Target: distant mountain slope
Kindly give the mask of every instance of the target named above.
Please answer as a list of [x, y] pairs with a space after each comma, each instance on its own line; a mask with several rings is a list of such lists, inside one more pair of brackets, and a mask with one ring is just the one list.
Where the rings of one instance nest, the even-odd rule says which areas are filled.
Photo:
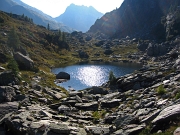
[[25, 7], [25, 8], [30, 10], [36, 13], [37, 15], [37, 13], [41, 15], [43, 15], [43, 17], [51, 20], [54, 19], [52, 17], [46, 14], [39, 10], [24, 3], [20, 0], [13, 0], [13, 1], [22, 6]]
[[13, 6], [14, 6], [18, 4], [13, 1], [9, 0], [1, 0], [0, 3], [0, 10], [7, 12], [11, 10], [9, 9]]
[[103, 14], [99, 12], [94, 8], [92, 6], [88, 7], [84, 6], [79, 6], [72, 4], [71, 5], [67, 7], [65, 12], [61, 15], [60, 16], [55, 18], [58, 22], [61, 22], [70, 27], [78, 30], [84, 32], [88, 31], [91, 25], [93, 25], [96, 20], [101, 17], [102, 17]]
[[169, 11], [170, 7], [178, 6], [180, 2], [179, 0], [124, 0], [120, 8], [111, 12], [107, 13], [102, 17], [96, 21], [94, 25], [92, 25], [89, 31], [94, 33], [99, 32], [106, 34], [109, 37], [116, 37], [123, 38], [127, 36], [139, 38], [150, 39], [161, 39], [165, 38], [164, 31], [165, 31], [164, 26], [161, 22], [161, 17], [165, 16]]
[[10, 13], [21, 15], [25, 14], [23, 15], [30, 17], [28, 18], [32, 18], [34, 23], [40, 25], [45, 26], [43, 27], [47, 27], [48, 23], [50, 24], [50, 28], [53, 29], [61, 29], [62, 31], [71, 32], [75, 30], [71, 28], [64, 25], [65, 24], [59, 23], [56, 21], [51, 17], [45, 14], [39, 10], [35, 9], [36, 8], [31, 7], [24, 3], [19, 0], [1, 0], [0, 3], [0, 10]]

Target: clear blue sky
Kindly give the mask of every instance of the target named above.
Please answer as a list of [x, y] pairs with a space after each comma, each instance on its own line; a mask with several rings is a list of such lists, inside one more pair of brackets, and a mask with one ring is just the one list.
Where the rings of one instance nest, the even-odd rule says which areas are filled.
[[76, 5], [92, 6], [97, 10], [102, 13], [110, 12], [111, 11], [115, 9], [120, 7], [121, 3], [125, 0], [20, 0], [27, 4], [40, 10], [49, 15], [53, 17], [56, 17], [60, 15], [65, 12], [66, 7], [73, 3]]

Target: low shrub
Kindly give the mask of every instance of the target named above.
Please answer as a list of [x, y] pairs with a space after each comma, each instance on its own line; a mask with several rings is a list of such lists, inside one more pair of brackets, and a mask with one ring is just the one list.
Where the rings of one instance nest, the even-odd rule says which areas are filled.
[[19, 70], [19, 68], [17, 62], [12, 58], [11, 58], [8, 63], [7, 67], [12, 70], [13, 74], [16, 76], [18, 76]]
[[93, 114], [92, 115], [95, 120], [97, 120], [103, 118], [105, 116], [106, 112], [107, 111], [103, 110], [101, 111], [97, 111], [93, 112]]
[[156, 92], [157, 90], [158, 95], [162, 95], [166, 93], [166, 90], [162, 84], [158, 87], [157, 86]]
[[175, 97], [175, 99], [179, 99], [180, 97], [180, 92], [178, 92]]
[[111, 72], [110, 70], [109, 75], [109, 79], [110, 85], [117, 83], [115, 82], [116, 80], [116, 78], [112, 70]]

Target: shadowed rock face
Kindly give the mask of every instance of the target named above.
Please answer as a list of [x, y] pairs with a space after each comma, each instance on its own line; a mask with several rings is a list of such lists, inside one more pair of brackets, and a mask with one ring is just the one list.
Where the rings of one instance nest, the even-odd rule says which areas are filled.
[[139, 0], [126, 0], [122, 3], [121, 7], [111, 12], [107, 13], [102, 17], [96, 21], [94, 25], [92, 25], [89, 31], [90, 32], [94, 32], [94, 33], [98, 32], [98, 31], [107, 35], [110, 37], [116, 37], [123, 38], [127, 36], [146, 39], [161, 39], [165, 38], [165, 33], [164, 35], [165, 29], [162, 23], [161, 22], [161, 17], [166, 15], [169, 11], [170, 5], [176, 4], [175, 3], [175, 1], [159, 0], [145, 0], [147, 1]]
[[166, 17], [166, 21], [165, 25], [166, 27], [166, 39], [168, 39], [168, 40], [180, 34], [180, 9], [177, 10], [177, 11], [169, 13]]
[[1, 86], [0, 89], [0, 103], [5, 102], [11, 102], [11, 101], [14, 95], [15, 96], [16, 95], [14, 89], [14, 88], [7, 86]]
[[26, 69], [30, 70], [34, 68], [34, 64], [33, 60], [29, 58], [29, 57], [24, 55], [19, 52], [18, 52], [14, 54], [14, 58], [17, 62], [20, 67], [20, 68], [25, 69]]
[[1, 52], [0, 53], [0, 62], [4, 63], [5, 62], [7, 61], [7, 57], [5, 56], [6, 55]]
[[14, 76], [13, 72], [9, 71], [5, 71], [5, 72], [0, 73], [0, 86], [5, 86], [11, 83], [12, 84], [18, 84], [19, 83], [19, 79], [18, 78]]
[[56, 75], [56, 79], [65, 79], [69, 80], [70, 78], [70, 74], [69, 74], [65, 72], [60, 72]]
[[5, 116], [5, 118], [7, 114], [10, 113], [12, 114], [13, 111], [17, 111], [18, 109], [18, 105], [20, 105], [16, 102], [7, 102], [5, 103], [1, 103], [0, 106], [0, 119]]

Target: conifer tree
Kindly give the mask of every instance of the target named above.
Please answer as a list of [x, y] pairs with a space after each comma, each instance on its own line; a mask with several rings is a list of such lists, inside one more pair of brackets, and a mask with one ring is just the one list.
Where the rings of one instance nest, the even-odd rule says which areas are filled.
[[11, 57], [8, 63], [7, 67], [12, 70], [13, 74], [16, 76], [18, 76], [19, 70], [17, 62], [12, 58]]
[[62, 38], [62, 34], [60, 29], [58, 31], [59, 39], [61, 42]]
[[114, 84], [116, 79], [115, 75], [114, 75], [113, 71], [110, 71], [109, 74], [109, 80], [110, 84]]
[[13, 15], [11, 11], [9, 15], [10, 15], [11, 18]]
[[50, 30], [50, 24], [48, 22], [47, 29], [48, 30]]
[[10, 32], [8, 36], [8, 38], [7, 45], [11, 48], [15, 50], [19, 49], [20, 45], [20, 41], [18, 36], [14, 27], [13, 27]]
[[22, 18], [24, 18], [24, 14], [22, 14]]
[[66, 36], [64, 31], [62, 34], [62, 41], [66, 42]]

